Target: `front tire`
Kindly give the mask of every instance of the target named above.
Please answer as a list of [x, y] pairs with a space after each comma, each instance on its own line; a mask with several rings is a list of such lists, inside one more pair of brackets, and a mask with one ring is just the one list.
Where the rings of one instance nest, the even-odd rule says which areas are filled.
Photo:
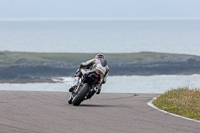
[[78, 93], [73, 99], [72, 104], [75, 106], [79, 106], [80, 104], [84, 99], [87, 93], [89, 92], [90, 86], [88, 83], [85, 83]]

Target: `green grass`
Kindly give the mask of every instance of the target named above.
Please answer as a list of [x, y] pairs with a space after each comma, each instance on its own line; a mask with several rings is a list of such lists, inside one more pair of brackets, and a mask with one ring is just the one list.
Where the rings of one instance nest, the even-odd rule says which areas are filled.
[[67, 53], [44, 53], [22, 52], [1, 52], [0, 57], [0, 64], [11, 64], [15, 62], [15, 60], [20, 59], [25, 59], [35, 63], [36, 64], [45, 63], [43, 62], [58, 61], [75, 62], [81, 62], [89, 59], [93, 57], [92, 55], [86, 54]]
[[[95, 57], [96, 53], [43, 53], [25, 52], [13, 52], [5, 51], [1, 52], [0, 50], [0, 65], [13, 64], [15, 63], [15, 61], [22, 58], [30, 61], [36, 64], [53, 61], [59, 61], [74, 62], [79, 63]], [[106, 59], [109, 61], [116, 61], [121, 60], [119, 61], [135, 62], [137, 63], [142, 61], [146, 59], [149, 59], [154, 60], [163, 58], [171, 56], [174, 57], [180, 56], [182, 55], [172, 54], [163, 53], [147, 52], [141, 52], [139, 53], [105, 53]]]
[[200, 89], [195, 89], [191, 90], [186, 87], [184, 88], [173, 89], [161, 95], [155, 100], [154, 99], [153, 104], [162, 109], [169, 112], [180, 115], [186, 117], [194, 119], [200, 120]]

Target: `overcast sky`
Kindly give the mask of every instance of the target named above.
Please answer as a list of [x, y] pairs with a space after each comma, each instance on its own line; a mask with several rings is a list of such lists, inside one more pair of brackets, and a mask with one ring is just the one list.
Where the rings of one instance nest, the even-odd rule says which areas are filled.
[[179, 18], [192, 19], [200, 19], [200, 0], [0, 0], [0, 20], [5, 19], [42, 19], [46, 18], [55, 19], [89, 19], [87, 18], [94, 19], [114, 19], [118, 18], [122, 19], [149, 18], [154, 18], [158, 19], [163, 18], [170, 18], [175, 19]]

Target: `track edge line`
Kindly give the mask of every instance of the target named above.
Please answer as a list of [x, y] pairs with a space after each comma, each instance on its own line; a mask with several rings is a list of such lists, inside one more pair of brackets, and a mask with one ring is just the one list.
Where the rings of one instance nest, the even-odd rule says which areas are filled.
[[157, 100], [157, 97], [153, 97], [155, 98], [151, 98], [153, 99], [148, 102], [147, 101], [147, 105], [159, 111], [173, 116], [181, 118], [195, 122], [196, 122], [200, 123], [200, 121], [198, 120], [193, 119], [182, 116], [168, 112], [157, 107], [152, 103], [156, 98]]

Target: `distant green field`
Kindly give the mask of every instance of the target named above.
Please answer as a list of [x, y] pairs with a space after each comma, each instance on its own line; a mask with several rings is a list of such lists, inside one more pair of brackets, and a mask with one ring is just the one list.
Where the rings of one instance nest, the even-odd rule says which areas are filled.
[[[15, 52], [3, 51], [5, 52], [0, 52], [0, 64], [11, 64], [15, 63], [16, 60], [21, 59], [25, 59], [35, 63], [38, 64], [42, 62], [48, 62], [54, 60], [58, 61], [75, 62], [79, 63], [95, 57], [96, 53], [43, 53], [25, 52]], [[181, 55], [175, 54], [162, 53], [146, 52], [141, 52], [139, 53], [105, 53], [106, 58], [108, 61], [119, 60], [125, 60], [133, 62], [139, 62], [145, 59], [154, 59], [154, 61], [157, 57], [162, 58], [162, 57], [164, 58], [167, 56], [171, 56], [176, 57]]]

